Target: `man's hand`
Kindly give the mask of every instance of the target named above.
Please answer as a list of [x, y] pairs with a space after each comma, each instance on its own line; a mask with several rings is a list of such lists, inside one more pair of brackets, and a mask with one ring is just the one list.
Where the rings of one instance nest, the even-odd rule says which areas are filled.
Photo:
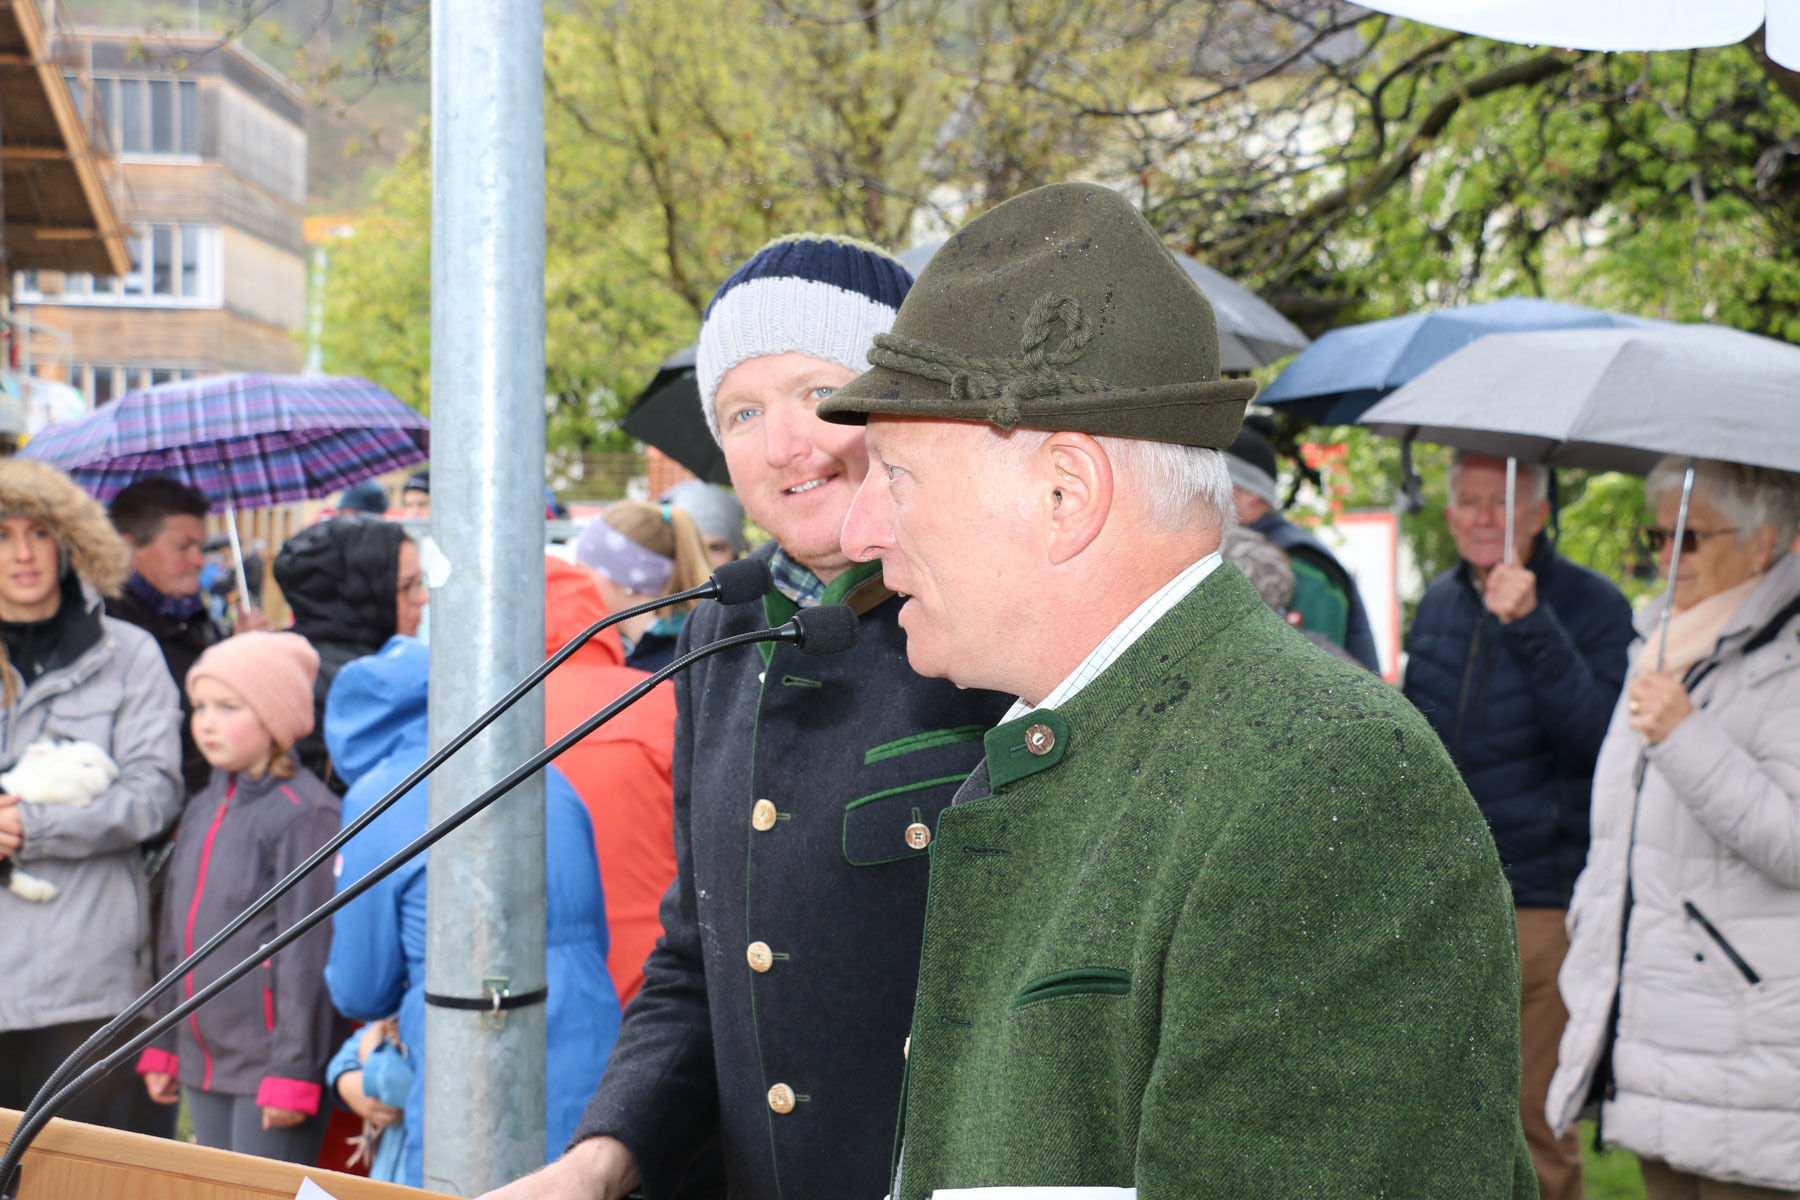
[[271, 627], [267, 617], [260, 609], [246, 605], [239, 605], [237, 619], [233, 633], [258, 632], [268, 631]]
[[345, 1071], [339, 1076], [336, 1085], [338, 1095], [349, 1108], [376, 1129], [382, 1129], [399, 1122], [402, 1117], [401, 1111], [368, 1096], [363, 1089], [363, 1071]]
[[145, 1072], [143, 1078], [149, 1098], [155, 1103], [166, 1106], [178, 1103], [180, 1098], [177, 1080], [173, 1076], [159, 1072]]
[[620, 1142], [610, 1137], [597, 1137], [580, 1142], [555, 1162], [507, 1186], [485, 1194], [480, 1200], [623, 1200], [640, 1182], [639, 1172], [630, 1151]]
[[1505, 625], [1529, 615], [1537, 606], [1535, 575], [1527, 568], [1516, 563], [1502, 563], [1491, 568], [1486, 579], [1483, 596], [1487, 608]]
[[1692, 710], [1690, 699], [1679, 679], [1669, 672], [1645, 671], [1634, 678], [1628, 690], [1628, 722], [1630, 727], [1643, 735], [1647, 743], [1654, 745], [1665, 739]]
[[11, 857], [17, 854], [23, 846], [24, 835], [22, 819], [17, 808], [20, 798], [10, 794], [0, 794], [0, 859]]
[[264, 1130], [284, 1129], [298, 1126], [306, 1120], [309, 1115], [298, 1111], [274, 1106], [263, 1106], [261, 1123]]

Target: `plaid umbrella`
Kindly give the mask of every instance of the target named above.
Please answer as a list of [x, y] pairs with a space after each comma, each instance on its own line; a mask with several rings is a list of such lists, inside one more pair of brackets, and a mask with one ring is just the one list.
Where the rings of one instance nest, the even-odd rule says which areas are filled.
[[135, 391], [80, 419], [47, 427], [27, 443], [20, 455], [53, 463], [104, 504], [135, 480], [159, 474], [179, 478], [226, 508], [243, 591], [241, 551], [237, 545], [235, 511], [320, 498], [383, 473], [425, 461], [430, 431], [426, 418], [377, 385], [357, 377], [239, 374], [204, 377]]
[[135, 391], [84, 417], [44, 429], [19, 452], [56, 465], [103, 503], [134, 481], [153, 475], [170, 475], [202, 491], [215, 503], [247, 510], [323, 497], [380, 474], [424, 462], [429, 442], [429, 421], [378, 386], [358, 377], [247, 375], [209, 376]]

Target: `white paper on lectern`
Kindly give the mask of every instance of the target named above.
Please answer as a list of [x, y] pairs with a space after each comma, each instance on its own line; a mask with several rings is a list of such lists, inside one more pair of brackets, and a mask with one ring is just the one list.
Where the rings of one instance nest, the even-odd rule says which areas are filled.
[[294, 1200], [336, 1200], [330, 1194], [309, 1178], [304, 1178], [302, 1183], [296, 1195]]
[[932, 1193], [931, 1200], [1136, 1200], [1136, 1188], [1073, 1186], [1004, 1186], [998, 1187], [939, 1189]]

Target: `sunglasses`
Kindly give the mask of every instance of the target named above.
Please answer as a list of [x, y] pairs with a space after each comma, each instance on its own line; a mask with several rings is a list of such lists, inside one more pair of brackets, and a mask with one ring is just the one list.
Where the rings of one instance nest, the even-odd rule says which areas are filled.
[[[1692, 554], [1698, 550], [1701, 541], [1714, 537], [1740, 532], [1735, 527], [1712, 530], [1696, 530], [1690, 527], [1683, 531], [1680, 546], [1682, 554]], [[1672, 531], [1653, 527], [1645, 530], [1644, 535], [1650, 550], [1658, 554], [1673, 537]]]

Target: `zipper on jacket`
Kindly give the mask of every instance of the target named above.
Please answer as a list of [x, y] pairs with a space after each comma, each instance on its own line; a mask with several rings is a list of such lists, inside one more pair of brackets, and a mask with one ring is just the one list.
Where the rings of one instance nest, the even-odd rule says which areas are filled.
[[1457, 710], [1450, 749], [1453, 758], [1459, 761], [1469, 698], [1474, 675], [1480, 653], [1482, 633], [1486, 623], [1485, 610], [1478, 621], [1472, 636], [1461, 681]]
[[[202, 847], [196, 885], [185, 924], [184, 957], [193, 955], [194, 950], [194, 933], [197, 916], [206, 883], [210, 860], [217, 834], [236, 791], [237, 780], [235, 774], [227, 785], [225, 796], [207, 832]], [[201, 1051], [203, 1064], [201, 1090], [209, 1090], [213, 1069], [213, 1061], [201, 1033], [197, 1011], [189, 1015], [190, 1026]], [[195, 990], [192, 969], [183, 980], [187, 999], [192, 999]]]
[[1696, 921], [1706, 933], [1724, 953], [1749, 984], [1754, 985], [1761, 983], [1761, 977], [1704, 914], [1689, 900], [1683, 900], [1683, 908], [1687, 915]]

